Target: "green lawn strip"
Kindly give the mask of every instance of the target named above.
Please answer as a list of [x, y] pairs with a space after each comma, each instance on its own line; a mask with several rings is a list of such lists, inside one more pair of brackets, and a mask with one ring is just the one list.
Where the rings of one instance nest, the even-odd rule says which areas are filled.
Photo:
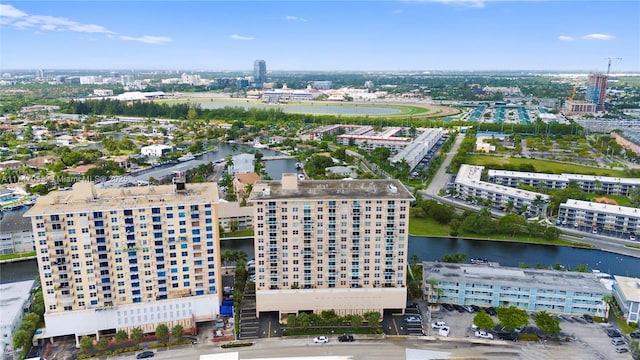
[[568, 173], [620, 177], [629, 177], [623, 171], [583, 166], [574, 164], [558, 162], [547, 160], [531, 159], [508, 157], [501, 157], [486, 155], [469, 155], [466, 159], [468, 164], [485, 166], [490, 169], [494, 165], [500, 166], [509, 165], [517, 167], [523, 164], [529, 164], [533, 165], [537, 173], [555, 173], [553, 174]]
[[24, 253], [12, 254], [8, 254], [0, 255], [0, 261], [7, 260], [22, 258], [33, 257], [37, 256], [35, 251], [32, 252]]
[[614, 316], [615, 318], [617, 323], [622, 331], [626, 334], [628, 334], [636, 330], [636, 329], [630, 326], [626, 321], [624, 317], [618, 316], [614, 312]]
[[439, 223], [433, 219], [429, 218], [417, 218], [411, 217], [409, 223], [409, 234], [416, 236], [428, 236], [449, 237], [449, 229], [448, 225], [443, 225]]
[[250, 237], [254, 235], [253, 230], [254, 229], [248, 229], [244, 230], [239, 230], [234, 232], [226, 233], [225, 233], [223, 237], [227, 238], [242, 237]]
[[549, 240], [537, 237], [532, 237], [525, 235], [510, 236], [502, 234], [481, 235], [461, 232], [459, 238], [467, 239], [499, 241], [528, 243], [548, 245], [578, 247], [591, 248], [592, 245], [584, 243], [559, 239], [557, 240]]
[[[592, 245], [576, 241], [562, 240], [563, 239], [553, 240], [547, 240], [543, 238], [533, 237], [522, 235], [510, 236], [502, 234], [497, 234], [481, 235], [461, 232], [458, 237], [463, 239], [484, 240], [498, 241], [515, 242], [529, 243], [549, 245], [578, 247], [591, 248]], [[409, 233], [413, 236], [449, 237], [449, 229], [448, 225], [442, 225], [430, 218], [415, 218], [411, 217], [409, 224]]]
[[626, 245], [625, 243], [625, 247], [633, 249], [640, 250], [640, 245]]

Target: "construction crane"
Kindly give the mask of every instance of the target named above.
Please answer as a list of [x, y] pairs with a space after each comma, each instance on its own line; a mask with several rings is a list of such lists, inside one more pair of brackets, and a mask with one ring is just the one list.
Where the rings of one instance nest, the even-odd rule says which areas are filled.
[[621, 61], [623, 59], [621, 58], [616, 58], [608, 57], [608, 64], [607, 73], [607, 77], [609, 77], [610, 71], [612, 60], [617, 60]]

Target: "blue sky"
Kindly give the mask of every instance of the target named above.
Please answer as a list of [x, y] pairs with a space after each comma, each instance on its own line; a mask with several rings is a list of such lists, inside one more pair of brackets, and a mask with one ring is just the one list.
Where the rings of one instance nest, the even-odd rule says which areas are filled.
[[608, 57], [623, 58], [612, 63], [612, 72], [640, 71], [640, 1], [528, 1], [434, 0], [412, 1], [233, 1], [70, 1], [3, 1], [0, 5], [0, 69], [96, 69], [251, 70], [254, 59], [264, 59], [271, 70], [559, 70], [606, 71]]

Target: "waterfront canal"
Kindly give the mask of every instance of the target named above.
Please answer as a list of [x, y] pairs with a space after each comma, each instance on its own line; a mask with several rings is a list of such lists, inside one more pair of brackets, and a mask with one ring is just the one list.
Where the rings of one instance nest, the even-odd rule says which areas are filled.
[[[503, 265], [516, 267], [523, 263], [534, 268], [538, 263], [544, 266], [553, 266], [558, 263], [572, 270], [582, 263], [590, 269], [597, 269], [608, 274], [636, 277], [640, 277], [640, 258], [622, 255], [596, 250], [529, 244], [476, 240], [456, 239], [410, 236], [409, 241], [409, 257], [416, 253], [420, 261], [431, 261], [440, 260], [444, 254], [463, 253], [470, 257], [483, 258]], [[0, 283], [26, 280], [35, 278], [37, 274], [37, 265], [35, 260], [0, 264]], [[239, 250], [247, 252], [249, 260], [253, 258], [253, 238], [242, 239], [222, 240], [220, 249]]]

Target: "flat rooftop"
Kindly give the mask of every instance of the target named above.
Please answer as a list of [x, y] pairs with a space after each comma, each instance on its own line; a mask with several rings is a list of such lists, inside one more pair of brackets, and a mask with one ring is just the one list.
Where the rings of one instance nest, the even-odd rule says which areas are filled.
[[574, 181], [579, 182], [587, 181], [592, 182], [599, 181], [603, 183], [617, 183], [631, 185], [640, 185], [640, 178], [626, 178], [575, 174], [567, 173], [557, 174], [513, 171], [505, 170], [488, 170], [488, 178], [495, 177], [521, 178], [543, 180], [550, 180], [564, 182]]
[[559, 206], [562, 207], [579, 210], [588, 211], [592, 211], [600, 213], [604, 213], [613, 215], [617, 215], [629, 217], [640, 217], [640, 209], [631, 207], [627, 207], [616, 205], [594, 202], [579, 200], [569, 199], [564, 203]]
[[481, 181], [481, 175], [484, 167], [480, 166], [475, 166], [463, 164], [460, 168], [457, 176], [455, 180], [455, 183], [481, 190], [493, 193], [499, 193], [517, 198], [533, 201], [538, 197], [545, 201], [550, 199], [549, 195], [520, 189], [488, 182]]
[[627, 299], [634, 302], [640, 302], [640, 278], [634, 278], [622, 276], [615, 275], [614, 278], [617, 282], [617, 286], [624, 294]]
[[609, 292], [593, 273], [536, 269], [528, 269], [508, 267], [499, 267], [483, 265], [462, 264], [435, 262], [423, 262], [424, 279], [433, 279], [439, 281], [450, 281], [470, 283], [479, 283], [515, 287], [526, 287], [540, 289], [557, 289], [577, 292], [600, 293], [605, 294]]
[[248, 201], [260, 201], [280, 199], [314, 199], [318, 200], [345, 199], [394, 199], [413, 200], [414, 198], [404, 185], [398, 180], [303, 180], [301, 181], [286, 175], [291, 175], [296, 176], [296, 174], [283, 174], [283, 181], [258, 181], [254, 185]]
[[17, 314], [23, 312], [23, 306], [30, 296], [32, 287], [34, 286], [35, 280], [25, 281], [1, 284], [0, 285], [0, 318], [5, 326], [6, 322], [13, 321]]
[[219, 202], [217, 183], [202, 183], [186, 184], [184, 191], [176, 191], [176, 185], [145, 186], [118, 188], [96, 188], [93, 182], [80, 182], [75, 184], [71, 190], [63, 191], [55, 191], [44, 196], [39, 197], [35, 205], [24, 214], [30, 216], [87, 211], [97, 211], [144, 208], [158, 206], [199, 204], [208, 202], [215, 203]]

